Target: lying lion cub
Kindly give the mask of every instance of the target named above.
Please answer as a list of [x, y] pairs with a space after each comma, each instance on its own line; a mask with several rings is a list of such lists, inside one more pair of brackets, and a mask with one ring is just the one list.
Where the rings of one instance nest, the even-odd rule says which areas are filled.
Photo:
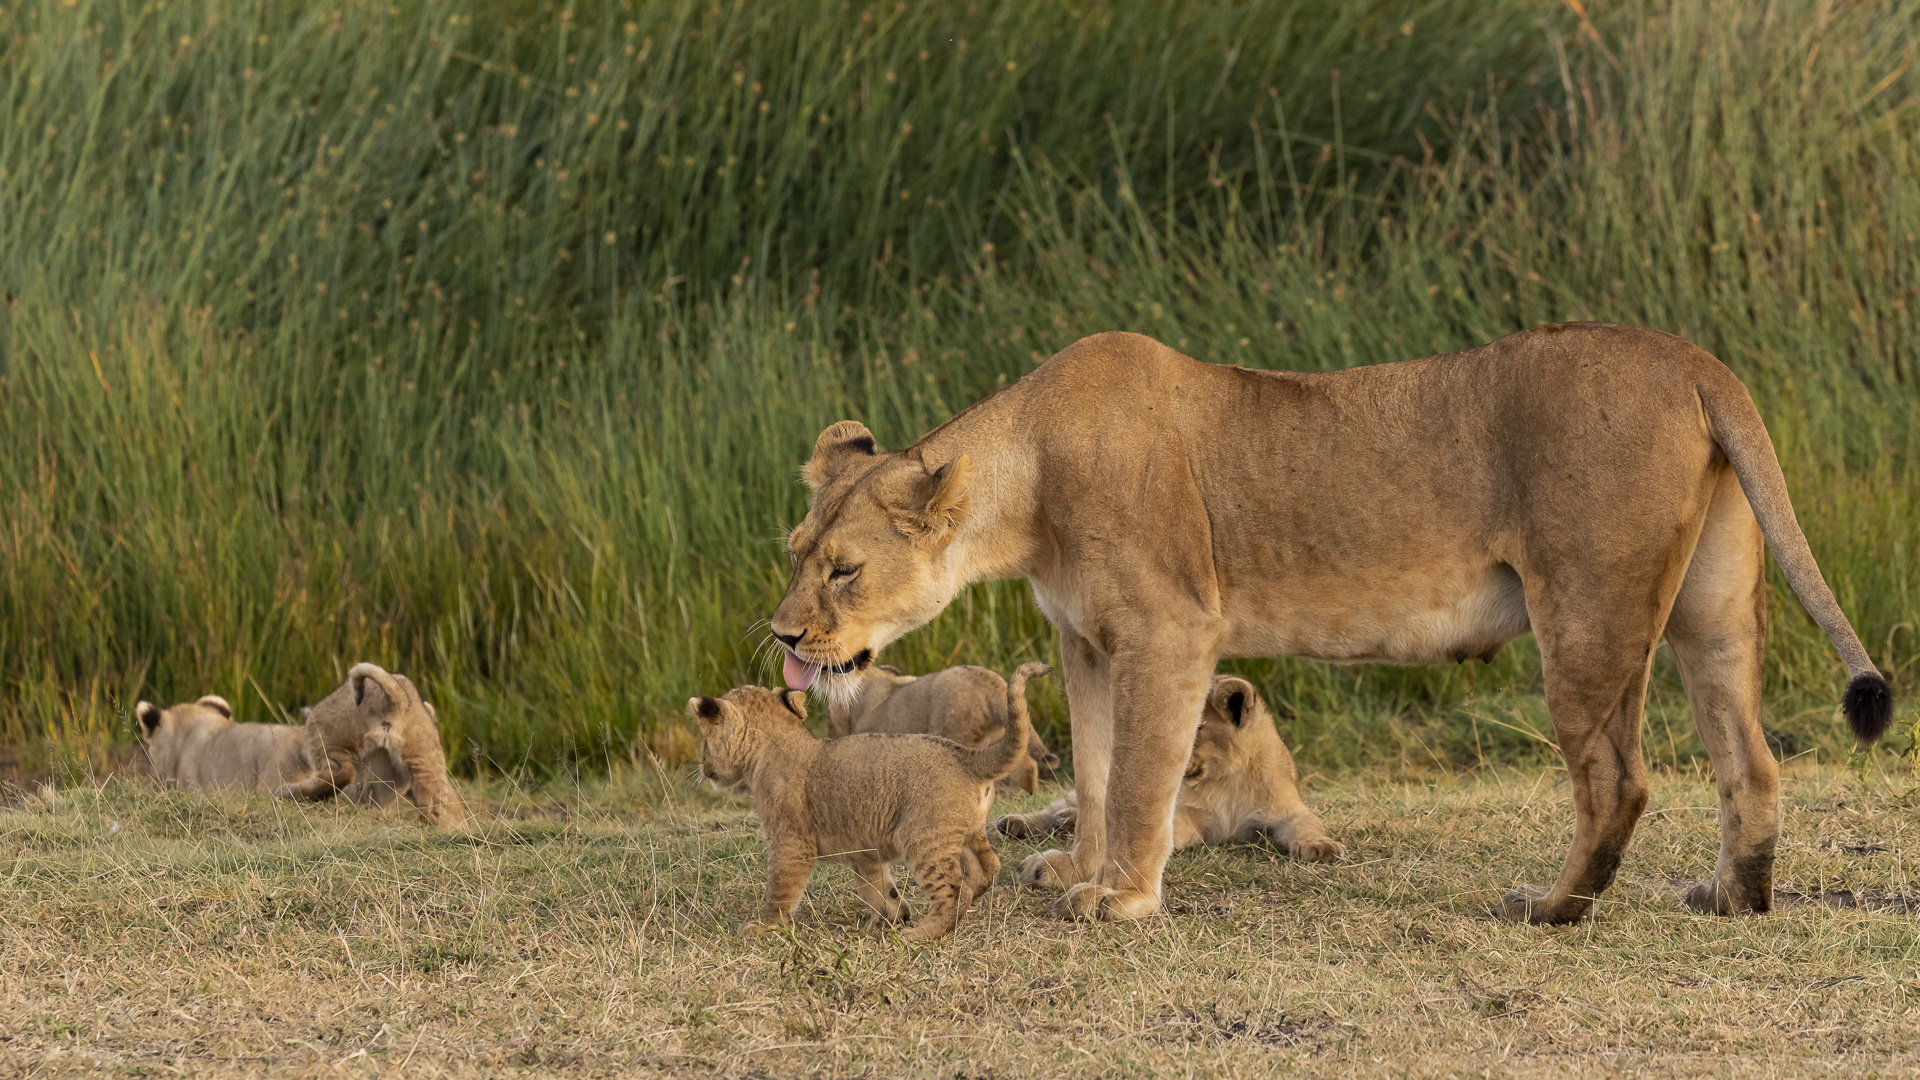
[[[1000, 740], [981, 748], [965, 748], [945, 739], [922, 735], [859, 734], [822, 742], [805, 728], [805, 693], [745, 686], [717, 698], [699, 697], [687, 703], [703, 734], [702, 774], [718, 786], [752, 791], [769, 853], [769, 873], [758, 920], [742, 925], [743, 934], [761, 931], [789, 920], [817, 859], [850, 863], [858, 878], [857, 892], [873, 913], [867, 927], [914, 921], [890, 875], [889, 863], [905, 858], [932, 907], [929, 915], [903, 934], [911, 940], [930, 940], [951, 933], [974, 896], [992, 885], [1000, 865], [983, 832], [993, 786], [1024, 755], [1029, 726], [1024, 697], [1009, 689], [1007, 730]], [[1031, 662], [1015, 672], [1014, 687], [1051, 669]]]
[[[196, 788], [235, 788], [271, 791], [277, 797], [321, 799], [337, 793], [355, 803], [387, 806], [404, 795], [431, 821], [448, 828], [465, 823], [465, 814], [448, 780], [433, 707], [420, 699], [411, 682], [368, 663], [351, 670], [347, 683], [317, 706], [302, 710], [304, 724], [233, 723], [230, 703], [212, 695], [164, 710], [144, 700], [136, 706], [137, 731], [156, 779]], [[349, 696], [365, 703], [349, 704]]]
[[[1172, 850], [1199, 844], [1250, 843], [1266, 838], [1296, 859], [1318, 862], [1334, 861], [1345, 855], [1345, 847], [1330, 837], [1320, 819], [1302, 802], [1297, 789], [1297, 769], [1262, 699], [1249, 681], [1233, 676], [1214, 677], [1174, 808]], [[1078, 809], [1075, 791], [1044, 809], [1029, 814], [1003, 816], [993, 823], [1002, 834], [1015, 838], [1030, 838], [1074, 830]], [[1053, 858], [1071, 859], [1065, 852], [1052, 851], [1028, 862], [1017, 876], [1021, 884], [1036, 885], [1048, 881]]]
[[[1007, 722], [1007, 701], [1024, 697], [1025, 679], [1017, 671], [1011, 684], [990, 669], [965, 664], [919, 676], [904, 675], [890, 665], [874, 665], [857, 676], [861, 683], [852, 697], [830, 697], [828, 735], [830, 739], [860, 733], [929, 734], [944, 737], [964, 746], [982, 746], [1003, 736]], [[1051, 777], [1061, 762], [1030, 727], [1025, 754], [996, 786], [1008, 791], [1035, 792], [1041, 779]]]

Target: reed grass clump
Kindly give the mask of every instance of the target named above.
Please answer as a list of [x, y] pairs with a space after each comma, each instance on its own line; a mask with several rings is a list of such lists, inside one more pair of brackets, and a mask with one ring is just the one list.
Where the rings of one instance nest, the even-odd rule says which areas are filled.
[[[689, 693], [778, 677], [754, 666], [755, 621], [771, 610], [785, 578], [778, 537], [805, 509], [794, 469], [825, 423], [858, 416], [894, 448], [1086, 332], [1138, 329], [1204, 359], [1316, 370], [1461, 348], [1536, 322], [1589, 317], [1659, 325], [1715, 351], [1748, 382], [1770, 424], [1811, 543], [1842, 603], [1908, 703], [1920, 654], [1915, 340], [1914, 14], [1896, 5], [1652, 5], [1589, 24], [1560, 4], [1262, 2], [1236, 5], [694, 3], [104, 4], [0, 4], [0, 627], [0, 740], [85, 756], [124, 740], [131, 703], [222, 693], [254, 720], [315, 700], [362, 658], [411, 674], [439, 707], [456, 769], [575, 770], [684, 747], [677, 706]], [[1520, 642], [1488, 669], [1337, 669], [1293, 660], [1250, 663], [1309, 768], [1454, 767], [1551, 755], [1534, 653]], [[1815, 627], [1776, 589], [1766, 678], [1781, 751], [1839, 750], [1839, 666]], [[1050, 656], [1052, 635], [1017, 582], [977, 587], [891, 655], [906, 668]], [[1663, 673], [1649, 708], [1651, 755], [1675, 763], [1698, 754], [1675, 679]], [[1054, 687], [1036, 696], [1036, 720], [1061, 738], [1065, 706]]]

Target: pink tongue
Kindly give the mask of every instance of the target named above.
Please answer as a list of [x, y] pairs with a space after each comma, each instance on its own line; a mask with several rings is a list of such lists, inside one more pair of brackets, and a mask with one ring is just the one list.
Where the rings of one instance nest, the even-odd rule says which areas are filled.
[[821, 665], [804, 662], [789, 651], [784, 657], [783, 674], [789, 688], [803, 692], [809, 689], [821, 671]]

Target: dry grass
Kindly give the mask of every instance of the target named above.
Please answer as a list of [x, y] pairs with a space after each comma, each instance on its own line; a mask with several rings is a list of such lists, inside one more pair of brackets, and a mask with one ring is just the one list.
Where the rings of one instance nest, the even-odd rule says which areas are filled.
[[1717, 837], [1710, 786], [1701, 774], [1663, 775], [1625, 871], [1596, 924], [1551, 930], [1500, 925], [1481, 912], [1513, 883], [1548, 878], [1571, 827], [1564, 772], [1511, 773], [1417, 784], [1316, 785], [1309, 793], [1356, 857], [1337, 867], [1305, 866], [1250, 848], [1185, 852], [1169, 866], [1168, 915], [1131, 925], [1069, 925], [1045, 918], [1043, 897], [1002, 887], [983, 899], [953, 936], [925, 949], [861, 932], [844, 869], [818, 872], [791, 938], [738, 939], [730, 928], [749, 914], [761, 880], [761, 851], [750, 808], [672, 780], [632, 776], [537, 795], [502, 786], [468, 789], [480, 812], [470, 834], [436, 835], [406, 816], [231, 796], [208, 799], [121, 782], [34, 796], [0, 817], [0, 1071], [28, 1074], [619, 1074], [940, 1076], [1245, 1075], [1282, 1070], [1390, 1075], [1675, 1075], [1874, 1074], [1920, 1067], [1913, 1011], [1917, 942], [1913, 913], [1883, 899], [1914, 894], [1904, 856], [1920, 833], [1899, 782], [1803, 767], [1786, 784], [1780, 913], [1765, 918], [1711, 919], [1681, 913], [1677, 884], [1710, 868]]

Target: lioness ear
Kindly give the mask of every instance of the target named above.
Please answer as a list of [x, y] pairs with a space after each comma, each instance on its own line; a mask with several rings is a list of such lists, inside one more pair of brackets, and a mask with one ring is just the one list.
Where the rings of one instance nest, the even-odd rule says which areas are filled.
[[162, 710], [150, 702], [140, 701], [136, 707], [135, 713], [143, 736], [149, 737], [156, 733], [163, 719]]
[[807, 694], [803, 691], [793, 690], [788, 690], [780, 695], [785, 707], [803, 721], [807, 715], [805, 704]]
[[848, 464], [861, 458], [874, 456], [880, 452], [869, 429], [857, 421], [845, 420], [836, 423], [824, 430], [818, 438], [810, 458], [801, 470], [802, 478], [812, 491], [817, 492], [843, 471]]
[[943, 544], [950, 539], [954, 528], [964, 519], [970, 502], [973, 468], [970, 456], [964, 454], [930, 473], [920, 485], [911, 505], [895, 517], [896, 528], [911, 539]]
[[422, 705], [428, 716], [431, 723], [437, 728], [437, 711], [431, 703], [423, 701]]
[[1250, 683], [1237, 677], [1223, 677], [1216, 680], [1210, 692], [1209, 705], [1224, 715], [1236, 728], [1241, 727], [1250, 711], [1255, 691]]
[[224, 699], [215, 695], [205, 695], [195, 703], [218, 712], [230, 720], [233, 716], [233, 710], [230, 704]]

